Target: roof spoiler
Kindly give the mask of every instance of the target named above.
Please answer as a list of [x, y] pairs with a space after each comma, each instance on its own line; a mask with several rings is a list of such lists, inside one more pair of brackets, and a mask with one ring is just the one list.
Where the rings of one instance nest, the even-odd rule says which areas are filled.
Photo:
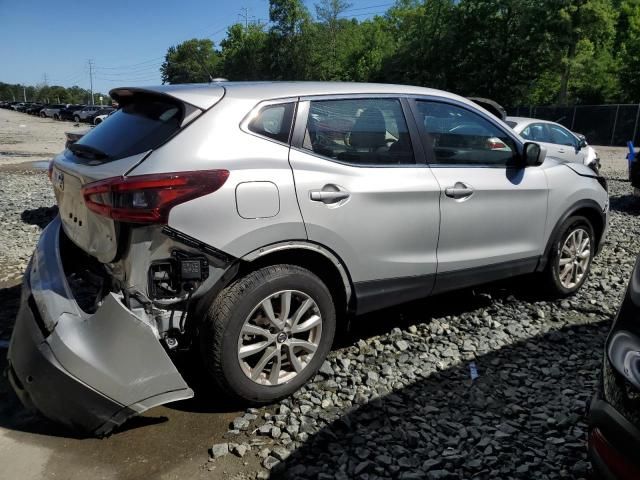
[[502, 106], [496, 102], [490, 99], [479, 97], [466, 97], [470, 100], [479, 105], [500, 119], [500, 120], [505, 121], [507, 114], [506, 110]]

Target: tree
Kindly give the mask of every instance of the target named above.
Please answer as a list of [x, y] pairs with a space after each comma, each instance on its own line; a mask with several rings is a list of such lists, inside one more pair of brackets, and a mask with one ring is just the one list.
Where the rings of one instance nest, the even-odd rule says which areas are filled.
[[268, 35], [261, 24], [251, 24], [246, 27], [240, 24], [234, 24], [228, 29], [226, 38], [221, 43], [221, 68], [222, 76], [231, 80], [256, 80], [269, 79], [270, 75], [269, 68], [270, 64], [268, 50]]
[[317, 18], [321, 21], [314, 28], [315, 37], [313, 43], [316, 47], [316, 54], [316, 72], [315, 77], [320, 80], [336, 80], [344, 78], [344, 70], [346, 66], [344, 62], [349, 38], [345, 38], [342, 34], [347, 29], [351, 31], [353, 24], [347, 20], [338, 18], [352, 5], [344, 0], [321, 0], [320, 4], [315, 4]]
[[220, 57], [214, 48], [214, 43], [208, 39], [190, 39], [176, 46], [171, 46], [166, 53], [164, 62], [161, 67], [162, 82], [174, 84], [181, 83], [201, 83], [210, 81], [211, 77], [215, 77], [219, 69]]
[[273, 78], [293, 80], [305, 79], [308, 68], [307, 60], [310, 48], [308, 33], [310, 29], [310, 16], [308, 11], [301, 0], [269, 0], [269, 18], [272, 25], [269, 32], [270, 68]]
[[640, 0], [623, 0], [619, 9], [620, 13], [618, 21], [616, 42], [614, 47], [618, 53], [619, 65], [619, 80], [622, 93], [622, 98], [627, 101], [640, 102]]
[[[562, 7], [550, 22], [554, 38], [560, 54], [560, 62], [562, 66], [560, 74], [560, 86], [558, 96], [558, 104], [563, 105], [567, 104], [571, 76], [579, 60], [578, 56], [580, 47], [595, 50], [610, 49], [614, 39], [617, 14], [611, 0], [564, 0]], [[606, 63], [609, 59], [600, 59]]]

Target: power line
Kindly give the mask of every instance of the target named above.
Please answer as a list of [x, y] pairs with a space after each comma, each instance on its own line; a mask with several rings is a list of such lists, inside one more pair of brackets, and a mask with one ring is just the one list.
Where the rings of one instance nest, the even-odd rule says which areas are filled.
[[385, 4], [372, 5], [364, 7], [352, 8], [347, 9], [342, 12], [343, 13], [353, 11], [358, 11], [376, 8], [395, 5], [393, 4], [395, 3], [383, 3]]
[[156, 62], [160, 60], [164, 60], [165, 56], [160, 56], [162, 57], [157, 57], [152, 59], [137, 63], [128, 65], [114, 66], [101, 67], [102, 69], [111, 70], [121, 70], [130, 68], [145, 64]]

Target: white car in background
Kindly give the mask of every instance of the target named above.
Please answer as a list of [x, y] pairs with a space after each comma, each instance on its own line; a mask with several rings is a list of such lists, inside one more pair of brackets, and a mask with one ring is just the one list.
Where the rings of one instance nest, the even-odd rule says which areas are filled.
[[600, 167], [599, 153], [591, 146], [589, 146], [584, 136], [573, 132], [558, 123], [540, 119], [517, 117], [507, 117], [505, 121], [511, 128], [523, 138], [543, 145], [547, 150], [547, 155], [571, 162], [580, 163], [589, 166], [597, 171]]

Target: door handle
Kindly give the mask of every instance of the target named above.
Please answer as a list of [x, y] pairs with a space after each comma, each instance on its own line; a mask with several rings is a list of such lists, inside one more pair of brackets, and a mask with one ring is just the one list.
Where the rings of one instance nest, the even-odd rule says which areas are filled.
[[461, 199], [470, 197], [474, 193], [474, 189], [472, 187], [465, 184], [461, 182], [456, 182], [454, 186], [445, 188], [445, 195], [452, 198], [457, 199]]
[[566, 151], [564, 149], [560, 149], [559, 148], [558, 153], [565, 153]]
[[349, 192], [343, 191], [321, 190], [313, 190], [309, 192], [310, 194], [310, 199], [313, 201], [317, 201], [322, 202], [326, 204], [336, 203], [342, 200], [349, 198], [350, 195]]

